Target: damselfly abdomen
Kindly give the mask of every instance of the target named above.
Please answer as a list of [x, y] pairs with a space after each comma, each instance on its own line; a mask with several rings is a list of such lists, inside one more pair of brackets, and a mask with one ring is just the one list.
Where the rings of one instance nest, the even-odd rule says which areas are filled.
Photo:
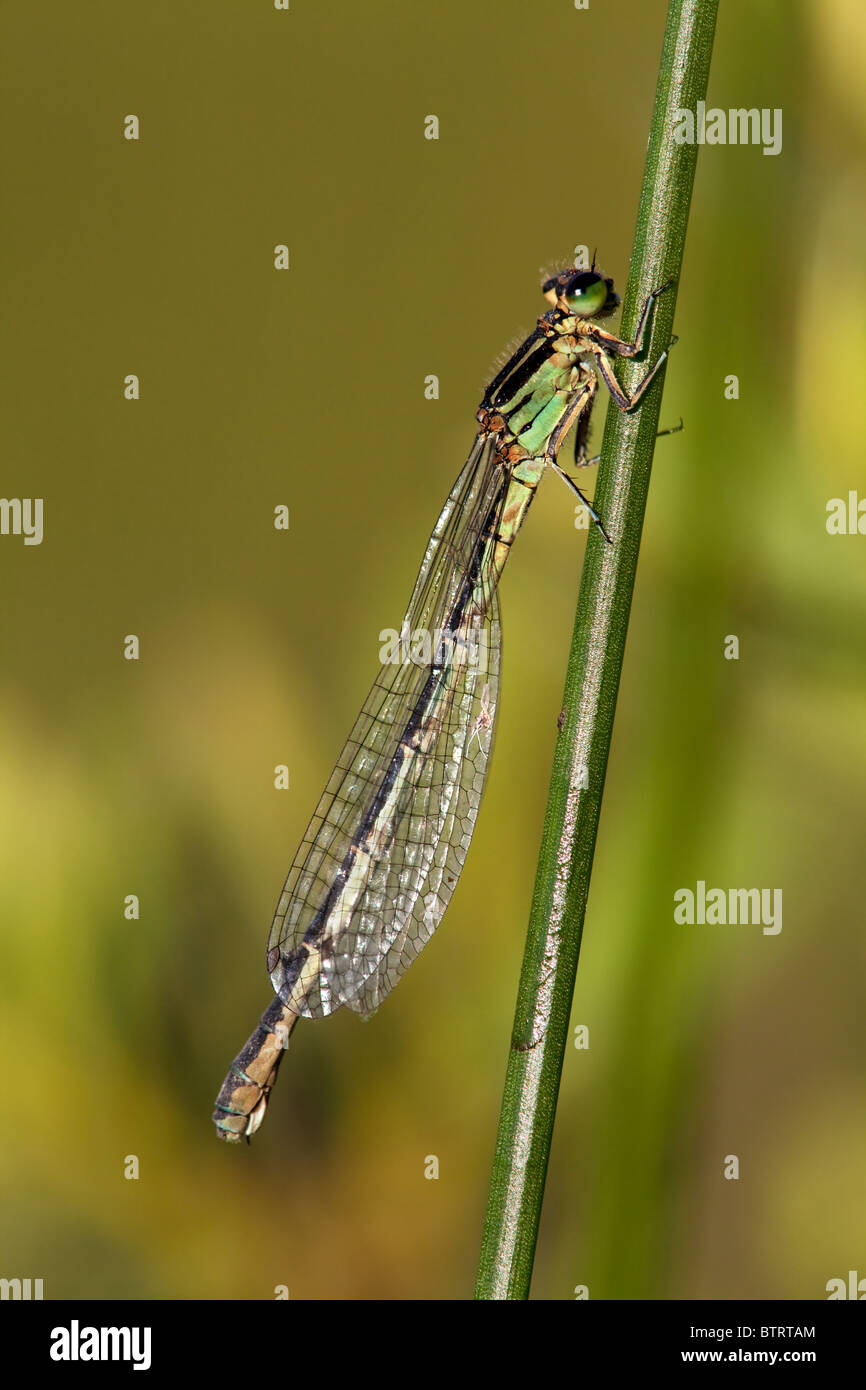
[[268, 969], [276, 996], [224, 1080], [213, 1117], [220, 1137], [234, 1143], [254, 1133], [261, 1123], [283, 1053], [298, 1017], [324, 1017], [345, 1004], [363, 1015], [372, 1013], [405, 972], [439, 924], [461, 872], [475, 823], [493, 739], [499, 677], [500, 627], [497, 588], [508, 554], [548, 465], [565, 479], [610, 541], [592, 505], [557, 463], [562, 440], [575, 425], [575, 465], [591, 464], [586, 448], [592, 404], [600, 376], [618, 405], [627, 412], [637, 404], [667, 357], [666, 350], [630, 395], [616, 381], [612, 358], [639, 355], [652, 303], [667, 284], [646, 297], [633, 345], [607, 332], [596, 322], [612, 313], [619, 302], [611, 280], [594, 270], [563, 269], [542, 286], [551, 307], [489, 385], [478, 410], [476, 439], [431, 535], [404, 622], [395, 659], [383, 662], [294, 859], [276, 910], [268, 945]]

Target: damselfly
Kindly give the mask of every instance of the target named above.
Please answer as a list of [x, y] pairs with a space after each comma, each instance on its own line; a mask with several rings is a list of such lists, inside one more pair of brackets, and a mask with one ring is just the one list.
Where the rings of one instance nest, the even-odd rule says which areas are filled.
[[235, 1143], [258, 1130], [291, 1032], [299, 1017], [326, 1017], [344, 1004], [365, 1016], [373, 1012], [413, 962], [440, 922], [462, 870], [477, 814], [493, 738], [499, 676], [500, 626], [497, 588], [508, 554], [548, 465], [567, 482], [608, 540], [602, 522], [577, 485], [558, 465], [563, 438], [575, 426], [575, 464], [586, 467], [588, 427], [599, 376], [624, 412], [636, 406], [667, 357], [666, 349], [630, 395], [617, 383], [612, 359], [641, 353], [652, 303], [671, 282], [647, 296], [632, 344], [598, 326], [619, 304], [612, 280], [593, 269], [563, 269], [541, 287], [551, 307], [492, 380], [478, 410], [476, 439], [430, 537], [401, 632], [436, 636], [397, 660], [382, 664], [301, 843], [279, 900], [269, 938], [267, 962], [275, 997], [228, 1071], [213, 1114], [219, 1137]]

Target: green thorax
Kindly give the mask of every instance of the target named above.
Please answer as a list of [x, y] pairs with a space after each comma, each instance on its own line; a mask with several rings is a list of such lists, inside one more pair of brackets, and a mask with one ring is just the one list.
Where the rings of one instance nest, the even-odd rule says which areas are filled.
[[580, 364], [580, 358], [586, 349], [581, 340], [580, 330], [584, 322], [574, 316], [561, 320], [555, 327], [555, 333], [543, 345], [527, 354], [526, 365], [539, 353], [546, 354], [532, 373], [526, 375], [526, 366], [517, 368], [498, 390], [491, 407], [505, 420], [508, 431], [530, 456], [537, 456], [543, 452], [553, 432], [565, 413], [586, 370]]

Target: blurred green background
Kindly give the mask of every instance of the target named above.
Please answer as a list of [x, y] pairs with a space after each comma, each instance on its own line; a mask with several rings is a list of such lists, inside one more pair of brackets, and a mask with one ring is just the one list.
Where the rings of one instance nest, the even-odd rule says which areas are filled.
[[[474, 410], [497, 354], [543, 310], [538, 278], [585, 243], [624, 287], [666, 8], [663, 0], [401, 4], [166, 3], [2, 6], [5, 354], [2, 495], [45, 498], [44, 544], [1, 536], [2, 1052], [6, 1091], [0, 1162], [0, 1276], [43, 1277], [46, 1297], [269, 1298], [280, 1283], [297, 1299], [470, 1296], [584, 540], [563, 487], [545, 482], [503, 583], [506, 673], [492, 774], [464, 877], [437, 937], [370, 1025], [350, 1015], [298, 1028], [267, 1122], [249, 1150], [218, 1145], [209, 1116], [226, 1067], [270, 997], [263, 956], [272, 910], [301, 833], [374, 672], [380, 628], [398, 625], [430, 527], [472, 440]], [[866, 771], [864, 538], [826, 534], [825, 502], [863, 485], [866, 288], [863, 259], [866, 11], [858, 0], [722, 0], [709, 103], [784, 110], [783, 153], [748, 146], [704, 148], [700, 157], [661, 422], [687, 421], [658, 451], [572, 1021], [590, 1027], [589, 1051], [568, 1050], [533, 1287], [534, 1297], [653, 1298], [824, 1298], [827, 1279], [866, 1269], [862, 804]], [[784, 889], [784, 928], [676, 926], [672, 894], [696, 883]], [[141, 661], [122, 659], [127, 633], [140, 636]], [[287, 535], [271, 527], [278, 503], [292, 510]], [[289, 764], [290, 791], [273, 790], [275, 764]], [[123, 399], [126, 374], [140, 375], [141, 400]], [[740, 1181], [723, 1179], [725, 1155], [739, 1155]], [[289, 272], [272, 268], [279, 242], [291, 248]], [[726, 635], [739, 635], [740, 661], [722, 658]], [[442, 122], [438, 143], [422, 138], [428, 113]], [[141, 896], [141, 920], [124, 919], [128, 893]], [[139, 142], [122, 138], [128, 113], [142, 122]], [[424, 400], [426, 374], [440, 376], [440, 400]], [[723, 396], [728, 373], [740, 377], [740, 400]], [[439, 1156], [439, 1180], [424, 1180], [426, 1155]]]

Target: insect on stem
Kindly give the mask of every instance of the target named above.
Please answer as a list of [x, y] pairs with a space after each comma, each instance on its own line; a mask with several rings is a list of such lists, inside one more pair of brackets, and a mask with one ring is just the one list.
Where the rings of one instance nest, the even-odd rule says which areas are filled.
[[550, 466], [577, 495], [609, 545], [613, 542], [595, 508], [557, 462], [561, 443], [574, 427], [576, 467], [591, 465], [586, 449], [592, 406], [601, 379], [622, 411], [634, 410], [667, 358], [666, 349], [629, 394], [615, 379], [613, 359], [635, 357], [643, 350], [651, 306], [671, 281], [648, 295], [631, 344], [600, 326], [620, 304], [612, 281], [592, 265], [590, 271], [561, 270], [541, 287], [550, 307], [487, 387], [476, 415], [478, 429], [466, 461], [433, 528], [401, 631], [450, 634], [448, 643], [431, 645], [429, 659], [382, 663], [304, 836], [277, 905], [268, 943], [268, 969], [275, 996], [225, 1078], [213, 1116], [220, 1138], [238, 1144], [260, 1127], [286, 1044], [299, 1017], [321, 1018], [344, 1006], [369, 1016], [389, 993], [436, 930], [458, 881], [475, 824], [492, 745], [498, 699], [501, 635], [497, 585], [543, 474]]

